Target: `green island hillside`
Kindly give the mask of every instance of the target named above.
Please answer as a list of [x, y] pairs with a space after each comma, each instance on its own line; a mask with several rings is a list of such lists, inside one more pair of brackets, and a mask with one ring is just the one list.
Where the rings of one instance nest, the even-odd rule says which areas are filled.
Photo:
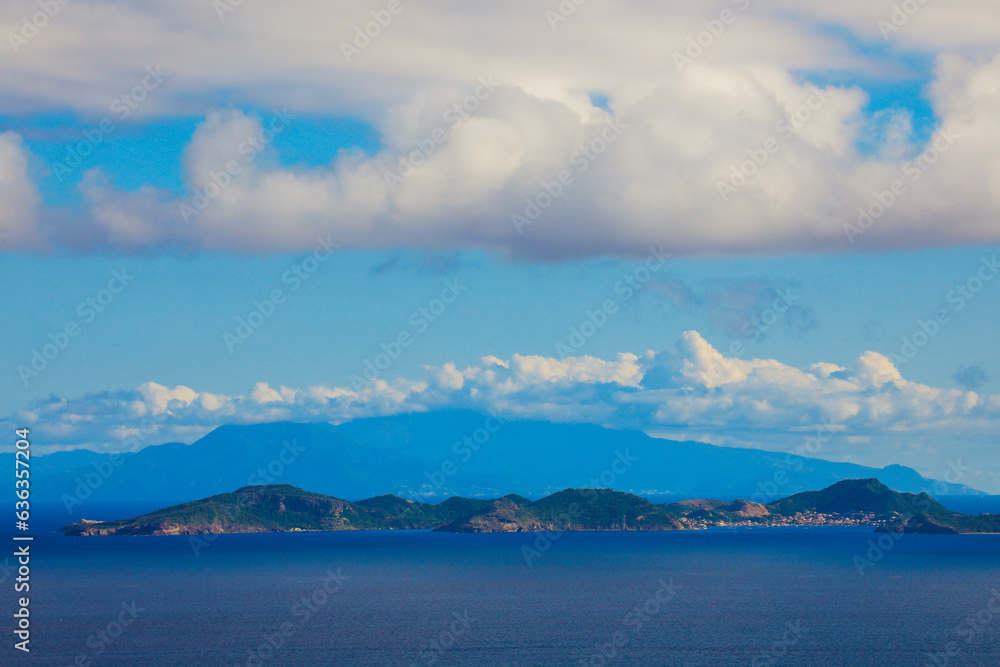
[[635, 494], [607, 489], [566, 489], [535, 501], [513, 493], [494, 500], [453, 497], [436, 504], [416, 502], [389, 494], [354, 502], [303, 490], [287, 484], [242, 487], [236, 491], [170, 507], [129, 519], [106, 521], [84, 520], [59, 529], [68, 536], [134, 535], [147, 536], [274, 532], [361, 530], [430, 530], [464, 533], [563, 531], [652, 531], [698, 529], [717, 526], [870, 525], [883, 532], [926, 533], [1000, 533], [1000, 515], [963, 515], [949, 510], [928, 495], [896, 492], [874, 479], [841, 481], [825, 489], [800, 493], [765, 505], [740, 499], [730, 502], [698, 499], [658, 505]]

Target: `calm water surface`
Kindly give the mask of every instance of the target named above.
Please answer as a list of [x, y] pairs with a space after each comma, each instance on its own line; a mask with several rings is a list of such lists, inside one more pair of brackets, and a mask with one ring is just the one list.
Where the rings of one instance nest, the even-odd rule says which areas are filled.
[[[70, 538], [40, 533], [33, 544], [31, 607], [34, 632], [30, 657], [13, 650], [10, 620], [0, 664], [65, 665], [538, 665], [792, 665], [979, 666], [1000, 664], [1000, 537], [1000, 536], [907, 536], [878, 548], [878, 535], [865, 528], [785, 529], [648, 533], [566, 533], [549, 544], [535, 543], [536, 535], [458, 535], [427, 532], [361, 532], [219, 536], [195, 553], [188, 538]], [[5, 619], [13, 612], [12, 578], [6, 577], [0, 602]], [[523, 548], [539, 548], [528, 566]], [[861, 575], [855, 557], [871, 560]]]

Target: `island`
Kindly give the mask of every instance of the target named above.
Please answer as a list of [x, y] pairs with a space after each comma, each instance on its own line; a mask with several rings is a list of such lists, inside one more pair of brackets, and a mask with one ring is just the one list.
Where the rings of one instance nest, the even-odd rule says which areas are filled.
[[108, 521], [85, 520], [59, 528], [67, 536], [95, 536], [118, 535], [149, 536], [276, 532], [362, 530], [430, 530], [459, 533], [532, 532], [549, 531], [653, 531], [705, 529], [711, 527], [735, 527], [869, 525], [882, 532], [955, 534], [966, 533], [1000, 533], [1000, 515], [964, 515], [951, 511], [929, 495], [896, 492], [875, 479], [844, 480], [822, 490], [803, 492], [765, 504], [740, 499], [730, 502], [702, 499], [660, 504], [630, 493], [608, 489], [566, 489], [535, 501], [513, 494], [490, 500], [453, 497], [438, 503], [422, 503], [389, 494], [355, 502], [306, 491], [287, 484], [252, 486], [163, 509], [133, 518]]

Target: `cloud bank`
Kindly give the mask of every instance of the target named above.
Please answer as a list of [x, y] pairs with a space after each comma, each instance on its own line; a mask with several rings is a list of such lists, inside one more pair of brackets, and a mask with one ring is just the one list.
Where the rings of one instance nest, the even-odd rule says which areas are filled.
[[244, 396], [222, 395], [181, 386], [171, 389], [150, 381], [134, 390], [87, 395], [76, 399], [49, 398], [4, 421], [9, 426], [31, 426], [39, 446], [80, 447], [114, 451], [175, 440], [190, 442], [220, 424], [289, 420], [341, 422], [360, 417], [455, 408], [499, 411], [511, 417], [640, 429], [652, 434], [736, 446], [793, 451], [808, 437], [821, 432], [835, 435], [816, 456], [886, 466], [904, 455], [930, 476], [939, 476], [956, 456], [978, 472], [965, 483], [987, 487], [1000, 483], [1000, 470], [996, 469], [995, 434], [1000, 426], [1000, 397], [928, 386], [906, 380], [885, 356], [871, 351], [860, 355], [850, 369], [821, 361], [801, 369], [768, 359], [742, 359], [724, 356], [695, 331], [689, 331], [667, 350], [640, 355], [624, 353], [609, 361], [587, 356], [558, 359], [538, 356], [486, 357], [466, 369], [450, 364], [426, 368], [421, 378], [355, 378], [351, 387], [274, 388], [261, 381]]
[[[211, 4], [188, 1], [69, 3], [0, 67], [0, 86], [14, 92], [0, 101], [0, 113], [29, 114], [68, 108], [97, 123], [123, 95], [133, 95], [148, 66], [161, 66], [170, 77], [137, 104], [131, 118], [203, 117], [182, 158], [184, 196], [150, 187], [128, 192], [115, 187], [113, 175], [88, 170], [79, 185], [84, 204], [69, 211], [42, 206], [24, 165], [31, 158], [15, 133], [0, 139], [0, 190], [6, 206], [0, 221], [9, 249], [158, 251], [169, 249], [265, 253], [309, 249], [320, 236], [354, 247], [481, 248], [533, 259], [642, 255], [650, 244], [663, 244], [677, 254], [876, 250], [996, 242], [1000, 239], [1000, 130], [1000, 18], [991, 2], [927, 3], [911, 15], [894, 16], [893, 3], [748, 1], [707, 4], [590, 1], [560, 21], [547, 14], [559, 8], [521, 0], [487, 8], [442, 1], [408, 3], [367, 42], [359, 37], [385, 4], [298, 2], [292, 8], [246, 3], [218, 13]], [[302, 114], [363, 118], [381, 133], [381, 148], [374, 154], [346, 150], [321, 167], [280, 166], [268, 136], [293, 125]], [[916, 78], [905, 54], [918, 53], [935, 64], [927, 95], [939, 128], [929, 140], [918, 135], [906, 108], [889, 108], [874, 118], [866, 110], [869, 87]], [[37, 5], [17, 0], [0, 11], [0, 32], [17, 35]]]

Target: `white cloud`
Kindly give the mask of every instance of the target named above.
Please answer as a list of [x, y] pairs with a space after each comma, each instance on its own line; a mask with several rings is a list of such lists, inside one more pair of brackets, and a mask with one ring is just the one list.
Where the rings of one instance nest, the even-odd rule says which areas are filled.
[[896, 463], [901, 452], [931, 476], [944, 474], [935, 469], [956, 456], [997, 476], [994, 437], [1000, 424], [1000, 396], [982, 396], [972, 392], [935, 388], [906, 380], [886, 357], [874, 352], [863, 353], [849, 369], [820, 361], [802, 370], [770, 359], [736, 359], [722, 355], [697, 332], [685, 332], [673, 347], [660, 353], [620, 354], [613, 360], [583, 357], [560, 359], [514, 355], [508, 361], [486, 356], [477, 364], [462, 369], [452, 364], [427, 368], [424, 378], [379, 380], [359, 390], [344, 387], [272, 388], [264, 381], [255, 385], [247, 396], [226, 396], [179, 386], [173, 389], [151, 382], [129, 391], [94, 394], [75, 399], [50, 398], [31, 406], [31, 410], [10, 416], [6, 422], [30, 426], [39, 438], [60, 447], [86, 446], [98, 449], [123, 449], [122, 443], [144, 427], [152, 433], [144, 444], [176, 440], [191, 440], [222, 424], [282, 421], [346, 421], [358, 417], [451, 408], [497, 410], [515, 417], [640, 429], [653, 434], [741, 446], [791, 450], [818, 429], [839, 434], [818, 456], [842, 460], [849, 458], [876, 465]]
[[902, 377], [900, 373], [888, 358], [881, 354], [869, 351], [860, 356], [858, 360], [858, 366], [854, 376], [865, 386], [879, 388], [890, 382], [902, 381]]
[[191, 388], [183, 386], [177, 386], [173, 390], [152, 381], [139, 386], [136, 390], [141, 400], [134, 404], [136, 406], [138, 415], [143, 416], [149, 413], [158, 415], [167, 412], [168, 407], [172, 404], [183, 406], [188, 406], [198, 398], [199, 394]]
[[19, 136], [11, 132], [0, 134], [0, 218], [0, 249], [34, 249], [39, 247], [38, 212], [40, 197], [36, 186], [32, 183], [28, 174], [28, 162], [26, 153]]
[[[486, 8], [431, 1], [410, 4], [349, 64], [340, 48], [382, 3], [300, 2], [289, 8], [244, 2], [220, 21], [209, 3], [191, 1], [69, 4], [15, 57], [0, 62], [0, 86], [15, 93], [0, 100], [0, 112], [23, 114], [69, 108], [97, 119], [142, 76], [124, 63], [161, 64], [171, 75], [135, 112], [135, 117], [204, 115], [183, 159], [186, 198], [153, 189], [121, 192], [93, 172], [83, 179], [86, 212], [70, 218], [35, 213], [34, 185], [25, 182], [17, 138], [9, 135], [0, 149], [0, 164], [12, 164], [20, 205], [5, 212], [7, 224], [62, 248], [142, 250], [177, 246], [197, 250], [271, 252], [309, 248], [320, 234], [349, 246], [480, 247], [534, 258], [643, 254], [649, 244], [663, 244], [676, 253], [826, 251], [997, 242], [1000, 207], [1000, 129], [1000, 20], [991, 2], [929, 3], [884, 41], [877, 25], [893, 8], [854, 0], [838, 4], [757, 0], [694, 63], [678, 73], [672, 55], [731, 2], [700, 4], [589, 1], [553, 33], [539, 4], [520, 0]], [[920, 151], [903, 114], [883, 124], [864, 117], [867, 94], [856, 86], [824, 86], [821, 102], [802, 126], [785, 134], [775, 124], [810, 100], [815, 90], [793, 73], [824, 72], [900, 80], [913, 76], [899, 54], [915, 49], [937, 60], [930, 98], [941, 125], [958, 138], [917, 183], [901, 171], [905, 159]], [[374, 156], [344, 152], [326, 166], [288, 169], [265, 157], [247, 163], [237, 147], [262, 122], [239, 107], [365, 118], [381, 131], [384, 148]], [[907, 183], [907, 193], [853, 246], [843, 228], [897, 178]], [[566, 167], [574, 172], [574, 184], [521, 235], [510, 220]], [[777, 137], [781, 147], [740, 190], [722, 201], [717, 185], [769, 137]], [[439, 127], [448, 138], [406, 182], [390, 190], [384, 175]], [[232, 159], [242, 163], [241, 174], [187, 224], [178, 211]], [[491, 74], [504, 84], [470, 118], [454, 127], [443, 115]], [[603, 154], [576, 167], [570, 159], [613, 118], [629, 127]], [[22, 16], [38, 9], [31, 0], [14, 0], [0, 9], [0, 29], [17, 31]], [[887, 56], [859, 52], [831, 26], [888, 47]], [[858, 140], [871, 138], [873, 124], [879, 126], [874, 155], [858, 154]], [[613, 114], [590, 104], [588, 93], [605, 94]], [[213, 111], [222, 90], [236, 108]]]
[[284, 401], [281, 393], [270, 388], [267, 382], [259, 382], [254, 387], [250, 395], [251, 400], [258, 404], [274, 403], [276, 402], [280, 403]]

